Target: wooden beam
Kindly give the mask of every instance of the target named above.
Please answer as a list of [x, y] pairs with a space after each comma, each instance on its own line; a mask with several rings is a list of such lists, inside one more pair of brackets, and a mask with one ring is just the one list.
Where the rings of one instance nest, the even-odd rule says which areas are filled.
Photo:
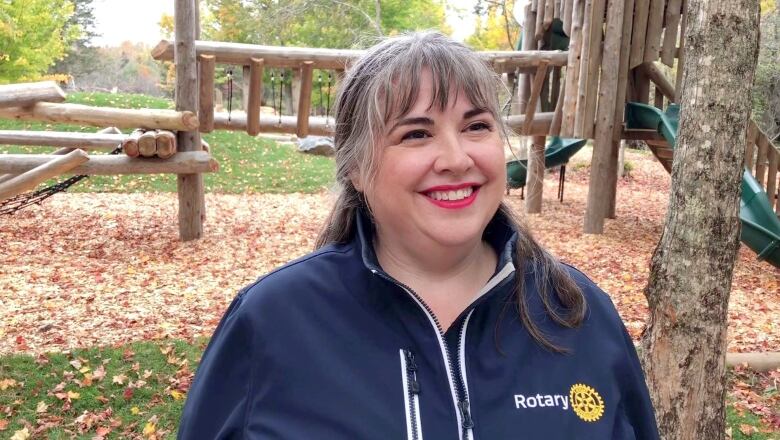
[[625, 0], [610, 0], [607, 10], [607, 17], [604, 44], [604, 54], [601, 65], [601, 80], [599, 86], [599, 97], [593, 153], [589, 183], [588, 200], [584, 225], [584, 233], [603, 233], [604, 221], [609, 212], [610, 197], [604, 197], [605, 190], [608, 194], [612, 186], [616, 185], [617, 173], [617, 144], [613, 139], [613, 133], [615, 118], [616, 93], [618, 86], [618, 79], [625, 4]]
[[88, 154], [82, 150], [76, 149], [64, 155], [52, 157], [51, 155], [43, 155], [49, 160], [29, 170], [24, 172], [13, 178], [0, 184], [0, 201], [33, 189], [41, 183], [51, 178], [66, 172], [90, 160]]
[[[216, 63], [221, 64], [248, 65], [251, 58], [264, 59], [266, 68], [299, 68], [304, 61], [312, 61], [314, 69], [333, 70], [344, 70], [366, 51], [360, 50], [334, 49], [279, 46], [268, 46], [249, 44], [206, 41], [195, 41], [196, 54], [203, 54], [214, 55]], [[500, 58], [506, 59], [507, 67], [512, 69], [520, 67], [536, 67], [541, 60], [547, 60], [550, 65], [565, 66], [567, 59], [567, 52], [557, 51], [480, 51], [479, 56], [489, 63]], [[163, 39], [152, 51], [153, 59], [173, 62], [173, 42]]]
[[650, 5], [650, 0], [635, 0], [635, 11], [633, 16], [632, 37], [629, 64], [629, 68], [633, 69], [644, 61], [646, 35]]
[[153, 129], [145, 132], [141, 134], [138, 140], [138, 147], [140, 156], [145, 157], [152, 157], [156, 155], [157, 142], [156, 141], [156, 133]]
[[563, 116], [563, 108], [565, 92], [565, 84], [563, 84], [557, 98], [556, 105], [554, 111], [549, 134], [552, 136], [560, 136], [561, 127]]
[[566, 72], [565, 94], [563, 112], [563, 119], [561, 129], [561, 136], [566, 137], [573, 137], [575, 122], [575, 115], [577, 103], [580, 65], [581, 62], [580, 55], [582, 47], [582, 26], [584, 11], [584, 0], [575, 0], [572, 21], [571, 36], [570, 41], [568, 66]]
[[[776, 149], [770, 147], [768, 155], [767, 180], [766, 189], [769, 198], [770, 206], [771, 206], [773, 199], [778, 196], [777, 178], [778, 174], [778, 167], [780, 164], [780, 152]], [[780, 215], [779, 211], [777, 215]]]
[[572, 17], [574, 5], [574, 0], [564, 0], [564, 7], [562, 20], [563, 28], [564, 33], [568, 36], [571, 36]]
[[309, 61], [308, 62], [304, 62], [300, 70], [301, 76], [301, 85], [300, 89], [297, 119], [297, 129], [296, 134], [298, 138], [303, 138], [309, 135], [309, 115], [311, 107], [311, 99], [313, 72], [313, 62]]
[[523, 126], [522, 133], [526, 134], [530, 133], [533, 119], [538, 105], [541, 92], [547, 73], [548, 68], [547, 64], [543, 63], [537, 68], [537, 71], [534, 75], [533, 82], [530, 94], [530, 98], [525, 111], [525, 121]]
[[71, 132], [41, 131], [7, 130], [0, 130], [0, 144], [11, 145], [62, 147], [79, 148], [87, 150], [112, 150], [118, 146], [128, 136], [121, 134], [83, 133]]
[[[550, 129], [554, 115], [554, 112], [547, 112], [539, 113], [538, 111], [535, 115], [530, 127], [530, 131], [522, 133], [523, 135], [538, 136], [550, 134]], [[520, 133], [525, 124], [525, 115], [512, 115], [507, 118], [507, 126], [515, 132]]]
[[646, 33], [645, 50], [643, 61], [654, 61], [658, 59], [660, 54], [660, 46], [661, 42], [664, 13], [665, 0], [650, 0], [650, 5], [648, 21]]
[[198, 56], [199, 66], [199, 78], [200, 82], [199, 89], [199, 108], [198, 112], [199, 120], [199, 128], [202, 133], [210, 133], [213, 129], [214, 98], [215, 70], [215, 57], [211, 55], [205, 55], [203, 54]]
[[177, 147], [176, 144], [176, 135], [169, 131], [157, 130], [155, 137], [156, 143], [156, 151], [158, 158], [165, 159], [172, 157], [176, 152]]
[[23, 83], [0, 85], [0, 108], [17, 107], [26, 107], [42, 101], [55, 102], [62, 102], [66, 99], [66, 95], [58, 85], [53, 81], [42, 81], [44, 82]]
[[[99, 155], [91, 156], [89, 161], [68, 171], [68, 174], [82, 175], [157, 174], [193, 174], [218, 171], [218, 163], [206, 151], [191, 151], [189, 152], [180, 152], [168, 159], [150, 158], [132, 158], [122, 155]], [[21, 174], [37, 167], [51, 160], [52, 156], [44, 154], [5, 154], [0, 156], [0, 173], [6, 173]]]
[[763, 187], [765, 186], [766, 178], [766, 170], [768, 163], [769, 140], [765, 134], [759, 130], [756, 144], [757, 148], [755, 172], [754, 175], [758, 183]]
[[139, 141], [141, 136], [145, 131], [141, 129], [135, 129], [122, 143], [122, 149], [125, 155], [134, 158], [140, 156]]
[[263, 77], [264, 59], [251, 58], [249, 68], [249, 91], [247, 113], [247, 133], [251, 136], [255, 136], [260, 133], [260, 122], [261, 104], [263, 89]]
[[[198, 86], [195, 37], [198, 32], [199, 0], [174, 0], [175, 61], [176, 80], [175, 85], [175, 106], [177, 111], [188, 112], [198, 112]], [[181, 240], [186, 241], [202, 237], [205, 214], [204, 186], [203, 177], [197, 167], [184, 167], [183, 172], [177, 172], [177, 179], [179, 235]], [[181, 154], [189, 152], [196, 153], [200, 152], [202, 143], [200, 133], [196, 130], [179, 129], [177, 136], [177, 144], [180, 153], [169, 159], [165, 162], [180, 161]]]
[[[629, 61], [631, 45], [631, 38], [633, 22], [633, 12], [636, 0], [625, 0], [624, 15], [621, 37], [619, 60], [618, 85], [616, 95], [616, 105], [614, 118], [613, 141], [620, 141], [623, 129], [623, 122], [628, 93], [629, 71]], [[614, 218], [615, 207], [614, 196], [610, 206], [610, 218]]]
[[[602, 50], [603, 29], [606, 0], [592, 0], [591, 13], [587, 16], [583, 32], [588, 38], [583, 49], [588, 51], [583, 56], [580, 74], [580, 93], [578, 98], [577, 111], [575, 119], [575, 137], [588, 138], [593, 137], [593, 133], [596, 113], [597, 99], [602, 92], [599, 89], [599, 81]], [[622, 21], [620, 27], [622, 31]]]
[[198, 117], [193, 111], [176, 111], [161, 109], [123, 109], [107, 107], [94, 107], [76, 104], [67, 104], [40, 102], [31, 107], [25, 108], [16, 107], [0, 109], [0, 117], [9, 119], [24, 120], [31, 120], [82, 125], [89, 125], [102, 127], [109, 126], [124, 128], [131, 128], [142, 127], [150, 129], [155, 128], [173, 130], [194, 130], [198, 128]]
[[669, 81], [655, 62], [645, 62], [639, 66], [653, 83], [658, 91], [659, 90], [670, 102], [675, 102], [676, 94], [674, 85]]
[[675, 59], [678, 36], [678, 29], [681, 18], [681, 12], [682, 0], [668, 0], [665, 16], [665, 25], [663, 42], [661, 50], [661, 61], [668, 66], [672, 67]]

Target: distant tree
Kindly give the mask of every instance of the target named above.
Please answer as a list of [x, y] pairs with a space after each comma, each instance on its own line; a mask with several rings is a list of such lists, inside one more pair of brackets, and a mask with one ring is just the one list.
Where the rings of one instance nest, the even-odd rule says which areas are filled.
[[780, 70], [777, 66], [780, 66], [780, 0], [761, 0], [761, 44], [756, 72], [756, 77], [753, 92], [753, 105], [754, 117], [764, 132], [777, 143], [780, 143]]
[[99, 70], [101, 60], [98, 55], [98, 50], [90, 44], [92, 39], [99, 35], [95, 29], [95, 19], [93, 9], [93, 0], [70, 0], [74, 6], [74, 12], [65, 24], [64, 32], [68, 32], [72, 29], [77, 29], [80, 35], [73, 40], [67, 49], [65, 57], [59, 60], [49, 69], [49, 73], [56, 74], [66, 74], [73, 78], [77, 78], [88, 72]]
[[68, 21], [74, 12], [74, 4], [68, 0], [0, 0], [0, 82], [4, 83], [38, 79], [49, 69], [52, 64], [63, 57], [70, 44], [80, 36], [81, 30], [79, 25], [68, 26]]
[[476, 49], [485, 50], [515, 50], [520, 33], [520, 27], [513, 15], [515, 0], [479, 0], [474, 9], [477, 19], [474, 33], [465, 42]]

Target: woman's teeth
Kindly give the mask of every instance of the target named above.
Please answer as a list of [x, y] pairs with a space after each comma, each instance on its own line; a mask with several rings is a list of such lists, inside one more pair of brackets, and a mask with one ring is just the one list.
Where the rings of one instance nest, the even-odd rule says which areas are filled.
[[470, 196], [473, 192], [473, 187], [468, 187], [463, 189], [448, 191], [433, 191], [428, 193], [427, 196], [435, 200], [441, 200], [450, 201], [461, 200], [466, 198]]

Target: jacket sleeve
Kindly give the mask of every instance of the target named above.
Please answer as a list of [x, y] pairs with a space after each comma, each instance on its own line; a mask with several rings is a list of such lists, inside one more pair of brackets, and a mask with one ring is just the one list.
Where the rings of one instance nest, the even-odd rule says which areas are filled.
[[624, 400], [623, 405], [625, 414], [634, 430], [635, 440], [659, 440], [659, 435], [655, 415], [645, 378], [635, 347], [627, 331], [621, 321], [620, 326], [623, 334], [628, 364], [624, 375], [623, 390]]
[[242, 438], [246, 422], [247, 410], [251, 404], [252, 370], [254, 352], [252, 324], [245, 309], [241, 307], [244, 300], [244, 290], [236, 296], [221, 320], [203, 355], [187, 397], [180, 423], [177, 438], [182, 440], [197, 439], [230, 439]]

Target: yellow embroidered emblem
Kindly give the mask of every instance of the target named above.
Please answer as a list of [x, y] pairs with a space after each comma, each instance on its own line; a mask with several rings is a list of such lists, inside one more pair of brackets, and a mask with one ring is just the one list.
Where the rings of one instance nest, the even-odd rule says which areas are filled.
[[571, 406], [575, 413], [583, 420], [589, 422], [594, 422], [602, 417], [604, 410], [604, 403], [602, 397], [592, 387], [582, 384], [574, 384], [570, 390], [570, 398]]

